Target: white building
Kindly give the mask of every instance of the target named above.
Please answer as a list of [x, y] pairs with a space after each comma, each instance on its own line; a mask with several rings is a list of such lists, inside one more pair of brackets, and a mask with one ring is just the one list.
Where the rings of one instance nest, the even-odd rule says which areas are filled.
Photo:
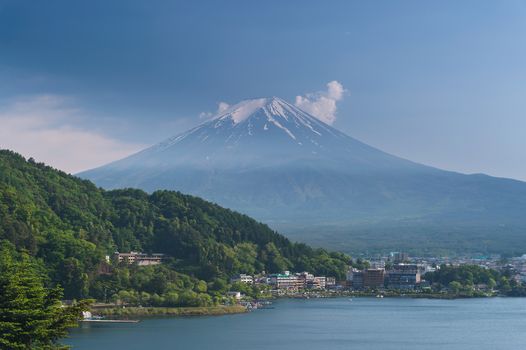
[[237, 275], [232, 277], [231, 279], [231, 283], [241, 282], [242, 283], [252, 284], [254, 283], [254, 279], [253, 276], [245, 274], [239, 274]]
[[236, 291], [232, 291], [227, 293], [228, 296], [232, 297], [237, 300], [241, 300], [242, 299], [242, 295], [241, 292]]
[[277, 289], [289, 289], [289, 290], [293, 289], [295, 290], [304, 288], [304, 279], [300, 275], [292, 274], [288, 271], [283, 274], [274, 274], [270, 275], [270, 282], [269, 284], [273, 286]]

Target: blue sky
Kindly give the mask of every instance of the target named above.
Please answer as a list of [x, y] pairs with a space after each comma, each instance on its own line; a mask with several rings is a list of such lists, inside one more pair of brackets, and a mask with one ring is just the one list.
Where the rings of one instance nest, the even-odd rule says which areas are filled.
[[526, 180], [526, 1], [232, 1], [0, 1], [0, 147], [11, 148], [71, 172], [83, 170], [123, 156], [202, 122], [202, 115], [214, 112], [221, 101], [231, 104], [246, 98], [276, 95], [293, 102], [298, 96], [325, 91], [329, 82], [338, 81], [346, 91], [337, 101], [334, 126], [363, 141], [393, 154], [446, 169], [470, 173], [477, 172]]

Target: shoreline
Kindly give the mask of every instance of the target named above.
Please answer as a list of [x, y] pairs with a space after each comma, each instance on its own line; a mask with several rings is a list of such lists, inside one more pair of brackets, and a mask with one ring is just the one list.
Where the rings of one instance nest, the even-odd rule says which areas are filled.
[[131, 317], [139, 317], [162, 316], [178, 317], [201, 316], [216, 316], [247, 313], [248, 312], [247, 308], [241, 305], [232, 305], [230, 306], [193, 307], [117, 307], [93, 308], [91, 311], [95, 314], [106, 317], [112, 317], [124, 319]]
[[318, 292], [314, 293], [304, 293], [300, 292], [298, 293], [284, 294], [273, 297], [276, 299], [308, 299], [331, 298], [353, 298], [366, 297], [373, 298], [377, 297], [382, 298], [405, 298], [428, 299], [445, 299], [449, 300], [458, 299], [483, 298], [504, 297], [514, 298], [519, 296], [508, 296], [497, 293], [478, 293], [470, 295], [459, 293], [461, 294], [445, 293], [438, 293], [396, 292], [383, 290], [385, 291], [376, 291], [372, 292], [362, 291], [349, 291], [334, 293], [323, 293]]
[[[156, 317], [160, 316], [175, 317], [210, 316], [217, 316], [247, 313], [251, 311], [242, 305], [218, 305], [220, 306], [198, 307], [149, 307], [129, 306], [125, 307], [119, 306], [95, 307], [91, 309], [91, 313], [106, 317], [113, 317], [119, 319], [126, 319], [130, 317]], [[431, 294], [423, 293], [405, 293], [403, 294], [379, 292], [347, 292], [345, 293], [335, 293], [297, 294], [275, 296], [272, 300], [301, 299], [349, 298], [379, 298], [380, 294], [382, 298], [402, 298], [451, 300], [462, 299], [473, 299], [503, 297], [507, 296], [497, 294], [489, 295], [458, 295], [435, 293]]]

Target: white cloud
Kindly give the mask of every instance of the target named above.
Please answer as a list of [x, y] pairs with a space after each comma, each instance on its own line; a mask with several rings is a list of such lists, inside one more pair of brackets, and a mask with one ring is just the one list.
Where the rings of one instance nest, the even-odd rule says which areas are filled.
[[220, 114], [226, 111], [230, 106], [228, 103], [224, 102], [220, 102], [218, 105], [217, 115], [218, 114]]
[[198, 119], [204, 119], [206, 120], [211, 118], [215, 115], [213, 113], [209, 112], [201, 112], [198, 117], [200, 118]]
[[74, 173], [92, 168], [126, 156], [142, 149], [144, 145], [126, 143], [109, 137], [98, 132], [87, 130], [73, 126], [83, 119], [83, 111], [72, 105], [71, 101], [63, 97], [54, 95], [40, 95], [40, 96], [18, 99], [0, 109], [0, 148], [13, 150], [27, 157], [33, 157], [36, 161], [43, 162], [67, 172]]
[[295, 105], [326, 123], [332, 125], [336, 119], [337, 106], [337, 102], [342, 99], [346, 91], [341, 83], [335, 80], [327, 83], [327, 91], [320, 91], [312, 93], [308, 93], [303, 96], [296, 96]]
[[199, 119], [210, 119], [214, 117], [218, 116], [225, 112], [230, 106], [228, 103], [222, 101], [218, 103], [218, 107], [215, 113], [209, 112], [201, 112], [199, 115]]

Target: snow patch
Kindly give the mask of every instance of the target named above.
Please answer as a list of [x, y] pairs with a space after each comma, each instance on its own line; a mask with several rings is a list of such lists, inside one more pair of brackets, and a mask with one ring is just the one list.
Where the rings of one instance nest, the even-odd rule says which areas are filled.
[[257, 99], [244, 101], [237, 104], [229, 108], [225, 112], [227, 113], [220, 117], [222, 119], [226, 117], [230, 116], [234, 123], [237, 124], [245, 120], [257, 110], [265, 106], [267, 102], [267, 98]]
[[271, 120], [270, 120], [273, 124], [287, 133], [292, 139], [296, 140], [296, 139], [295, 135], [290, 132], [287, 128], [283, 126], [277, 121], [273, 119]]

